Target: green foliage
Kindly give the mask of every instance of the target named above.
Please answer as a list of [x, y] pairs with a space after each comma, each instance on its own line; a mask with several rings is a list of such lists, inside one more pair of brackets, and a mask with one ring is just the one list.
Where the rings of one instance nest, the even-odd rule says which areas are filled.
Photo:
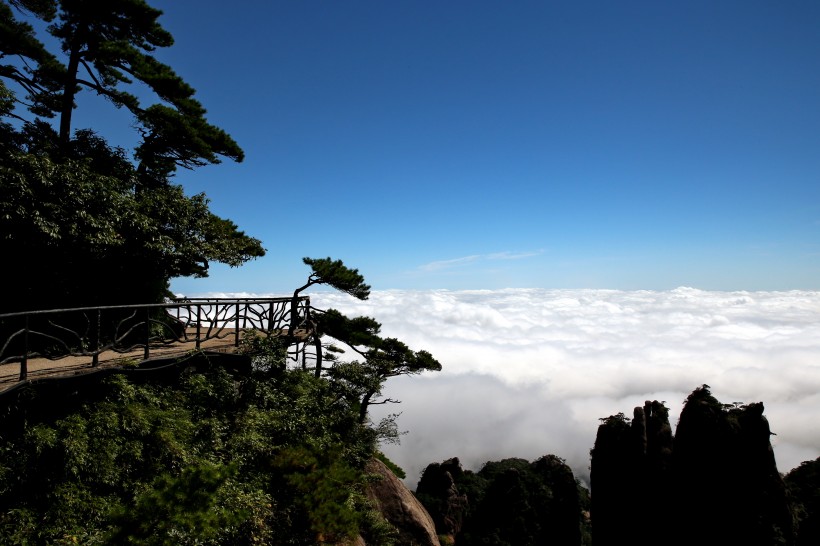
[[723, 407], [718, 400], [712, 396], [709, 385], [705, 384], [693, 390], [684, 402], [685, 404], [690, 403], [704, 403], [714, 407]]
[[341, 341], [350, 346], [373, 346], [378, 344], [380, 338], [378, 336], [381, 326], [378, 322], [371, 318], [365, 316], [349, 318], [336, 309], [328, 309], [317, 315], [316, 322], [316, 328], [319, 335], [326, 335]]
[[[370, 422], [370, 426], [381, 444], [399, 444], [401, 436], [408, 432], [399, 430], [397, 421], [402, 413], [391, 413], [379, 420], [379, 423]], [[399, 476], [402, 478], [405, 476]]]
[[370, 286], [364, 283], [364, 278], [357, 270], [346, 267], [341, 260], [334, 260], [330, 258], [316, 259], [305, 257], [302, 262], [311, 267], [312, 271], [307, 284], [298, 290], [297, 293], [315, 284], [326, 284], [340, 291], [362, 300], [366, 300], [370, 293]]
[[[58, 116], [60, 149], [68, 150], [76, 94], [87, 89], [105, 98], [118, 108], [127, 108], [134, 116], [143, 139], [136, 151], [142, 179], [161, 182], [179, 166], [189, 168], [219, 162], [219, 155], [242, 161], [243, 152], [228, 134], [205, 121], [205, 109], [194, 97], [194, 90], [168, 66], [158, 61], [152, 54], [156, 49], [172, 46], [174, 37], [157, 22], [161, 12], [141, 0], [110, 0], [103, 11], [91, 2], [60, 2], [45, 0], [27, 0], [13, 3], [45, 21], [52, 21], [47, 31], [59, 42], [62, 63], [38, 41], [28, 25], [14, 20], [12, 12], [4, 5], [0, 17], [12, 32], [3, 45], [35, 66], [24, 71], [13, 65], [0, 66], [0, 73], [26, 90], [31, 112], [44, 117]], [[160, 102], [145, 107], [139, 98], [147, 88]], [[133, 88], [137, 82], [143, 89]]]
[[117, 506], [111, 513], [113, 529], [107, 538], [109, 542], [119, 544], [162, 545], [191, 544], [219, 544], [219, 539], [224, 530], [238, 525], [247, 518], [247, 512], [231, 510], [219, 502], [218, 490], [227, 482], [231, 468], [204, 462], [197, 465], [186, 466], [179, 475], [164, 474], [155, 479], [145, 490], [139, 493], [134, 502], [134, 506]]
[[[173, 38], [157, 21], [161, 13], [141, 0], [111, 0], [104, 10], [88, 1], [22, 0], [0, 4], [0, 231], [0, 253], [15, 260], [16, 267], [8, 269], [9, 282], [20, 289], [2, 302], [0, 312], [102, 304], [161, 302], [171, 277], [207, 275], [210, 261], [236, 266], [265, 254], [260, 242], [239, 230], [235, 223], [210, 213], [205, 195], [186, 196], [181, 187], [169, 181], [176, 167], [192, 168], [220, 161], [221, 156], [241, 161], [243, 152], [227, 133], [208, 123], [191, 87], [151, 55], [155, 48], [171, 46]], [[85, 88], [132, 112], [142, 139], [132, 156], [86, 129], [71, 133], [76, 94]], [[16, 20], [14, 7], [51, 24], [47, 30], [61, 47], [53, 53], [36, 37], [30, 24]], [[137, 97], [150, 97], [152, 92], [159, 104], [145, 107]], [[16, 107], [27, 103], [28, 113]], [[56, 116], [55, 128], [48, 119]], [[16, 96], [24, 92], [26, 102]]]
[[[339, 388], [341, 396], [352, 406], [358, 409], [360, 422], [367, 422], [369, 405], [398, 402], [389, 398], [380, 399], [385, 381], [392, 377], [421, 374], [426, 371], [441, 371], [441, 365], [427, 350], [413, 351], [404, 343], [394, 338], [383, 338], [378, 335], [382, 325], [372, 318], [364, 316], [349, 318], [335, 309], [314, 309], [312, 324], [317, 347], [315, 375], [321, 376], [323, 357], [332, 363], [326, 374]], [[294, 291], [291, 320], [294, 325], [298, 319], [296, 299], [302, 291], [315, 284], [326, 284], [361, 299], [369, 297], [370, 288], [356, 269], [350, 269], [339, 260], [326, 259], [312, 259], [307, 257], [302, 260], [313, 269], [307, 283]], [[395, 423], [396, 414], [381, 421], [376, 428], [381, 439], [390, 442], [397, 442], [400, 435]], [[332, 344], [324, 346], [328, 352], [322, 353], [321, 337], [330, 337], [346, 345], [364, 360], [341, 361], [338, 356], [345, 351]]]
[[273, 374], [284, 371], [286, 367], [286, 354], [287, 348], [281, 340], [273, 336], [263, 336], [258, 334], [254, 331], [250, 331], [245, 333], [241, 339], [240, 351], [251, 359], [253, 369], [269, 374]]
[[373, 507], [369, 499], [359, 491], [355, 491], [351, 496], [351, 502], [353, 506], [360, 514], [359, 532], [366, 544], [370, 544], [382, 546], [396, 546], [399, 542], [399, 534], [396, 528], [386, 520], [382, 514]]
[[[384, 538], [383, 544], [390, 544], [391, 529], [373, 512], [362, 492], [367, 480], [362, 468], [375, 451], [376, 432], [359, 424], [357, 410], [343, 403], [337, 384], [300, 370], [285, 369], [281, 348], [254, 341], [247, 350], [268, 351], [257, 355], [261, 363], [248, 375], [234, 375], [200, 357], [188, 371], [165, 383], [133, 383], [124, 375], [112, 375], [95, 388], [93, 397], [80, 397], [78, 403], [42, 421], [30, 422], [21, 435], [6, 433], [0, 443], [0, 544], [237, 544], [314, 544], [319, 540], [336, 540], [361, 533]], [[39, 403], [34, 391], [31, 405]]]
[[380, 451], [377, 451], [375, 455], [377, 459], [384, 463], [392, 473], [400, 479], [406, 479], [406, 472], [400, 467], [391, 460]]
[[299, 447], [282, 449], [272, 463], [284, 474], [286, 482], [296, 490], [297, 494], [294, 498], [295, 504], [305, 510], [311, 528], [321, 540], [336, 541], [351, 538], [357, 533], [360, 516], [350, 502], [351, 494], [357, 484], [359, 473], [340, 457], [339, 453], [331, 451], [319, 451], [315, 447]]
[[338, 362], [326, 374], [343, 387], [345, 395], [359, 408], [360, 421], [364, 422], [367, 418], [368, 405], [397, 401], [390, 399], [379, 400], [377, 397], [381, 396], [385, 381], [390, 378], [405, 375], [415, 375], [427, 371], [441, 371], [441, 364], [426, 351], [412, 351], [403, 343], [393, 338], [380, 339], [364, 355], [364, 361]]
[[603, 425], [611, 427], [625, 427], [632, 420], [627, 417], [621, 412], [617, 414], [613, 415], [603, 418], [598, 419]]
[[94, 161], [89, 159], [56, 162], [48, 157], [15, 152], [0, 159], [0, 223], [3, 235], [0, 239], [0, 251], [15, 258], [18, 266], [8, 272], [20, 290], [5, 300], [3, 306], [8, 310], [55, 306], [83, 306], [106, 303], [142, 303], [159, 300], [169, 278], [181, 276], [207, 276], [209, 261], [238, 265], [264, 253], [259, 242], [236, 230], [236, 226], [212, 214], [204, 194], [186, 196], [180, 186], [169, 185], [146, 192], [134, 193], [131, 178], [123, 174], [131, 167], [119, 168], [116, 176], [96, 173]]

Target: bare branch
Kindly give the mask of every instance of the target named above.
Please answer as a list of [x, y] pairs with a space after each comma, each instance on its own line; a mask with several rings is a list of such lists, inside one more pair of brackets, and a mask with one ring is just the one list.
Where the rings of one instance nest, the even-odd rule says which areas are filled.
[[399, 400], [395, 400], [391, 398], [387, 398], [379, 401], [369, 401], [369, 405], [380, 405], [390, 403], [401, 403], [401, 401]]
[[96, 76], [91, 69], [91, 68], [85, 60], [81, 58], [80, 62], [84, 67], [89, 75], [94, 81], [95, 82], [97, 87], [101, 88], [103, 87]]

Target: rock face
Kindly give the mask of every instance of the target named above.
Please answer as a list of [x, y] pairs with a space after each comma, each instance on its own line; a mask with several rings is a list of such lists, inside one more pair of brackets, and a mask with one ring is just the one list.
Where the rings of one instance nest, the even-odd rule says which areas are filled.
[[430, 515], [413, 494], [381, 461], [374, 459], [367, 464], [367, 471], [382, 477], [382, 479], [370, 485], [367, 494], [381, 513], [399, 532], [399, 544], [403, 546], [441, 546], [436, 533], [435, 525]]
[[820, 544], [820, 458], [813, 461], [805, 461], [798, 467], [792, 470], [785, 478], [790, 493], [794, 501], [798, 530], [798, 537], [797, 546], [815, 546]]
[[631, 422], [621, 414], [602, 420], [592, 454], [592, 524], [596, 545], [623, 544], [717, 545], [734, 544], [755, 545], [794, 544], [794, 534], [790, 506], [783, 481], [777, 470], [770, 440], [770, 431], [761, 403], [745, 405], [719, 403], [704, 385], [689, 396], [683, 409], [673, 442], [665, 406], [655, 401], [636, 409]]
[[463, 469], [458, 458], [452, 458], [440, 463], [431, 463], [425, 470], [418, 484], [416, 491], [417, 497], [425, 499], [425, 506], [432, 516], [438, 534], [447, 536], [451, 540], [455, 540], [456, 535], [461, 531], [465, 512], [468, 506], [467, 496], [459, 493], [455, 480], [461, 477]]
[[533, 462], [516, 458], [487, 462], [479, 472], [463, 471], [457, 458], [429, 465], [425, 470], [417, 489], [417, 496], [427, 507], [437, 525], [437, 532], [458, 546], [470, 546], [484, 544], [495, 544], [503, 546], [545, 544], [578, 545], [582, 543], [582, 523], [583, 515], [577, 483], [572, 472], [562, 459], [548, 454]]
[[635, 408], [631, 422], [621, 413], [602, 420], [592, 454], [591, 479], [594, 490], [592, 508], [593, 531], [596, 545], [621, 544], [626, 537], [631, 545], [669, 544], [669, 530], [671, 493], [669, 489], [673, 438], [666, 408], [657, 401], [647, 401], [644, 406]]
[[733, 543], [751, 545], [793, 544], [794, 540], [790, 507], [785, 490], [785, 485], [777, 469], [771, 444], [769, 423], [763, 415], [763, 403], [725, 407], [710, 395], [705, 385], [692, 393], [683, 409], [676, 433], [673, 463], [678, 516], [675, 523], [675, 531], [682, 544], [700, 540], [699, 526], [715, 529], [709, 535], [712, 545]]

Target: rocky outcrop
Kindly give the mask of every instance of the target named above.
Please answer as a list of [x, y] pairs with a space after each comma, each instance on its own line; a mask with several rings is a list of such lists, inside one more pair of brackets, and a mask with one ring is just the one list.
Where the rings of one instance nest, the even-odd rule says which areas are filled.
[[367, 495], [384, 518], [398, 530], [399, 536], [398, 544], [402, 546], [441, 546], [436, 533], [435, 525], [429, 513], [413, 494], [381, 461], [374, 459], [367, 464], [367, 471], [382, 478], [369, 485]]
[[452, 541], [461, 530], [465, 513], [468, 506], [467, 496], [459, 492], [455, 480], [461, 477], [464, 472], [458, 457], [447, 460], [441, 463], [431, 463], [424, 471], [416, 489], [416, 496], [421, 499], [433, 518], [438, 534], [447, 536]]
[[790, 494], [793, 499], [798, 530], [798, 537], [797, 546], [815, 546], [820, 543], [820, 457], [813, 461], [806, 461], [786, 475], [785, 480]]
[[670, 470], [673, 440], [666, 407], [658, 401], [646, 401], [643, 407], [635, 407], [631, 421], [621, 413], [602, 420], [592, 453], [591, 476], [593, 489], [592, 518], [596, 545], [622, 544], [626, 536], [630, 544], [641, 545], [668, 543], [669, 537]]
[[719, 545], [734, 544], [755, 545], [794, 544], [794, 534], [790, 507], [784, 483], [777, 470], [771, 445], [769, 425], [763, 414], [763, 403], [722, 405], [711, 394], [705, 384], [689, 396], [683, 409], [673, 442], [665, 406], [655, 400], [635, 409], [632, 421], [621, 413], [602, 420], [592, 454], [592, 524], [596, 545], [623, 544]]
[[458, 546], [470, 546], [482, 544], [556, 544], [577, 545], [582, 543], [582, 523], [584, 510], [581, 505], [578, 485], [572, 472], [561, 458], [547, 454], [533, 462], [518, 458], [487, 462], [479, 472], [463, 470], [457, 458], [429, 465], [425, 470], [417, 489], [417, 497], [425, 504], [437, 525], [437, 532]]
[[[701, 543], [757, 545], [794, 544], [794, 537], [790, 505], [786, 495], [785, 485], [777, 469], [770, 438], [769, 424], [763, 414], [763, 403], [723, 405], [711, 396], [706, 385], [690, 394], [682, 411], [675, 437], [675, 447], [673, 455], [674, 483], [677, 516], [674, 523], [674, 531], [681, 544]], [[708, 542], [703, 541], [701, 532], [710, 528]]]

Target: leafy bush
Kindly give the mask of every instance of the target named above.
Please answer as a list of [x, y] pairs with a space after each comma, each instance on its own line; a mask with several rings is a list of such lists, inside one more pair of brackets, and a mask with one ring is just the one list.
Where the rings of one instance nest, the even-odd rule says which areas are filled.
[[[281, 352], [268, 347], [253, 372], [237, 375], [204, 358], [192, 358], [189, 369], [163, 382], [137, 382], [124, 375], [113, 375], [101, 381], [88, 396], [80, 396], [76, 406], [37, 422], [30, 422], [22, 434], [12, 434], [13, 427], [7, 427], [0, 442], [0, 544], [293, 544], [315, 544], [317, 540], [350, 538], [360, 532], [382, 537], [389, 544], [390, 528], [373, 513], [363, 494], [364, 464], [375, 451], [376, 433], [359, 422], [358, 408], [345, 404], [333, 382], [301, 370], [286, 370]], [[33, 390], [30, 405], [43, 402]]]

